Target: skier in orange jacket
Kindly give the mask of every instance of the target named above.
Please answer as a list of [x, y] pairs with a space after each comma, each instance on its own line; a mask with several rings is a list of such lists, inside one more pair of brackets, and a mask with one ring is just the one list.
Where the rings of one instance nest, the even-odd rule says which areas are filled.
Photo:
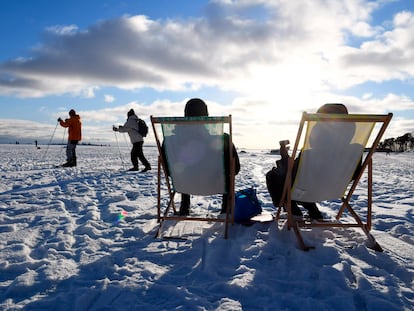
[[76, 148], [77, 144], [81, 139], [81, 121], [80, 116], [76, 113], [74, 109], [70, 109], [69, 114], [70, 118], [63, 121], [59, 116], [58, 121], [62, 127], [68, 128], [68, 140], [66, 152], [67, 158], [67, 162], [62, 165], [64, 167], [73, 167], [77, 165]]

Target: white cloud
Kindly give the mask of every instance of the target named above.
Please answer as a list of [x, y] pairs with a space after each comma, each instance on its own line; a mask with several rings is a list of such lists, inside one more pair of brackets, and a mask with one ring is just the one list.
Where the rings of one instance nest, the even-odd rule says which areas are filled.
[[104, 97], [104, 101], [107, 103], [111, 103], [115, 101], [115, 97], [111, 95], [107, 94], [105, 94]]
[[371, 25], [365, 22], [357, 22], [353, 27], [352, 25], [350, 29], [352, 33], [352, 34], [359, 37], [370, 37], [374, 36], [377, 32]]
[[84, 98], [94, 98], [95, 96], [95, 90], [99, 88], [95, 87], [89, 87], [84, 89], [83, 89], [81, 93]]
[[48, 32], [59, 35], [69, 35], [74, 34], [78, 31], [78, 27], [75, 25], [57, 25], [55, 26], [47, 27], [46, 30]]
[[[349, 49], [344, 53], [342, 58], [344, 62], [342, 66], [345, 71], [345, 78], [353, 74], [353, 81], [352, 85], [363, 83], [367, 81], [375, 81], [380, 82], [394, 80], [404, 80], [411, 79], [414, 75], [414, 41], [412, 35], [414, 31], [414, 13], [404, 12], [395, 16], [394, 21], [393, 28], [380, 34], [373, 40], [364, 42], [359, 49]], [[345, 80], [345, 85], [350, 86], [348, 85]]]
[[[414, 102], [407, 97], [389, 94], [383, 98], [377, 98], [372, 95], [363, 99], [351, 96], [340, 96], [328, 93], [322, 93], [310, 98], [310, 103], [306, 109], [300, 108], [294, 108], [271, 99], [240, 97], [236, 99], [229, 105], [224, 106], [222, 103], [206, 100], [210, 115], [226, 115], [231, 114], [233, 118], [233, 128], [234, 142], [238, 148], [278, 148], [278, 140], [289, 139], [292, 143], [296, 136], [301, 115], [304, 110], [308, 112], [315, 112], [319, 106], [327, 102], [341, 102], [346, 104], [350, 113], [383, 114], [390, 112], [397, 112], [402, 109], [409, 109], [414, 106]], [[134, 101], [123, 105], [93, 110], [83, 109], [78, 109], [77, 113], [81, 116], [83, 127], [83, 141], [92, 143], [101, 142], [114, 142], [114, 135], [112, 131], [112, 125], [122, 124], [126, 121], [128, 109], [133, 108], [138, 115], [149, 123], [149, 115], [164, 116], [182, 116], [187, 98], [181, 101], [159, 100], [149, 105]], [[47, 141], [52, 133], [58, 113], [50, 117], [54, 121], [49, 124], [19, 120], [0, 119], [0, 132], [3, 136], [7, 134], [11, 141], [25, 139], [30, 142], [35, 139]], [[414, 120], [400, 117], [394, 117], [384, 137], [397, 137], [409, 132], [414, 132]], [[146, 144], [152, 144], [156, 143], [151, 130], [146, 140]], [[63, 129], [59, 127], [56, 133], [56, 139], [62, 140]], [[68, 108], [63, 108], [65, 118]], [[320, 98], [327, 99], [321, 103]], [[0, 143], [3, 139], [0, 135]]]
[[[267, 92], [273, 89], [263, 78], [287, 85], [292, 90], [295, 80], [286, 75], [296, 75], [304, 81], [298, 86], [322, 90], [328, 85], [335, 85], [334, 77], [341, 73], [343, 85], [350, 86], [369, 78], [367, 74], [357, 79], [343, 68], [341, 57], [359, 57], [364, 51], [354, 49], [348, 52], [345, 43], [347, 31], [364, 37], [375, 33], [374, 28], [369, 25], [370, 14], [375, 9], [376, 3], [356, 0], [348, 1], [283, 1], [274, 2], [258, 1], [216, 1], [209, 4], [203, 17], [185, 20], [153, 20], [141, 15], [103, 21], [81, 32], [75, 25], [48, 27], [54, 30], [30, 59], [6, 62], [0, 68], [2, 73], [15, 78], [11, 81], [0, 80], [0, 93], [34, 97], [71, 92], [80, 93], [83, 88], [90, 94], [95, 86], [113, 86], [123, 89], [150, 87], [160, 90], [181, 90], [206, 85], [249, 94]], [[385, 70], [379, 65], [377, 71]]]

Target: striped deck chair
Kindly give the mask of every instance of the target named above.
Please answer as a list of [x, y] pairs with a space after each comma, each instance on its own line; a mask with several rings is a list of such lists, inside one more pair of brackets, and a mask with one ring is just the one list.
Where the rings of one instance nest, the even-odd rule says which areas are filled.
[[[304, 112], [300, 124], [292, 154], [289, 160], [288, 169], [282, 197], [276, 217], [278, 222], [282, 206], [287, 212], [287, 229], [293, 228], [301, 249], [306, 250], [313, 248], [306, 245], [301, 234], [301, 228], [328, 227], [354, 227], [361, 228], [368, 238], [367, 246], [381, 252], [381, 247], [370, 233], [372, 218], [372, 157], [383, 134], [392, 118], [392, 114], [384, 115], [308, 113]], [[319, 202], [327, 200], [341, 200], [341, 205], [334, 221], [311, 221], [304, 219], [298, 219], [292, 215], [291, 200], [302, 202]], [[368, 177], [366, 214], [362, 217], [361, 213], [357, 213], [351, 205], [352, 196], [362, 175], [366, 169]], [[300, 143], [303, 145], [300, 152], [296, 175], [293, 180], [292, 174], [295, 160]], [[343, 215], [345, 211], [349, 212], [353, 220], [343, 220]], [[301, 137], [306, 128], [306, 134], [303, 140]]]
[[[161, 234], [163, 223], [167, 220], [184, 221], [182, 220], [220, 222], [224, 222], [224, 238], [228, 237], [228, 224], [234, 220], [229, 217], [233, 214], [234, 202], [234, 162], [231, 147], [225, 155], [225, 137], [228, 137], [229, 146], [232, 146], [232, 130], [231, 115], [220, 117], [150, 117], [159, 153], [158, 162], [157, 207], [157, 216], [160, 223], [157, 234], [158, 238]], [[203, 196], [228, 193], [227, 213], [224, 218], [208, 216], [190, 217], [177, 216], [174, 201], [176, 192]], [[163, 179], [166, 185], [167, 201], [166, 206], [162, 206], [162, 198], [164, 194], [161, 188]], [[225, 170], [225, 163], [229, 163], [229, 175], [226, 179]], [[228, 128], [228, 135], [224, 133], [224, 128]]]

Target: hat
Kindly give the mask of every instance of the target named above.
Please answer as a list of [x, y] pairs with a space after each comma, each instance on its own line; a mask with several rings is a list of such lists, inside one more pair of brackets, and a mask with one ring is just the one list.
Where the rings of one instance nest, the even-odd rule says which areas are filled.
[[207, 106], [204, 101], [198, 98], [191, 98], [186, 104], [185, 108], [184, 113], [186, 117], [195, 117], [208, 116], [208, 111]]
[[128, 118], [129, 117], [133, 115], [135, 115], [135, 113], [133, 109], [130, 109], [127, 114]]
[[[354, 135], [355, 131], [355, 124], [351, 122], [341, 122], [334, 124], [327, 124], [323, 123], [317, 123], [312, 129], [309, 140], [311, 146], [315, 146], [319, 137], [325, 132], [326, 147], [327, 146], [334, 142], [341, 143], [350, 143]], [[320, 107], [317, 111], [317, 113], [336, 114], [348, 114], [348, 111], [345, 105], [338, 103], [327, 103]]]
[[348, 114], [348, 111], [345, 105], [338, 103], [327, 103], [320, 107], [317, 111], [317, 113], [324, 113], [343, 114]]
[[75, 116], [76, 114], [75, 110], [73, 109], [72, 108], [69, 112], [69, 116]]

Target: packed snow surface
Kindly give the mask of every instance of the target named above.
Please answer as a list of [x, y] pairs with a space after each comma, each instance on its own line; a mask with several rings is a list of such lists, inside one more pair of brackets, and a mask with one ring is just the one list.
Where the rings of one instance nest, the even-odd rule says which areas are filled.
[[[144, 146], [144, 152], [154, 168], [146, 173], [129, 172], [129, 146], [77, 146], [78, 165], [75, 169], [54, 167], [65, 162], [65, 146], [54, 146], [0, 145], [0, 310], [278, 310], [388, 310], [414, 310], [414, 152], [390, 154], [378, 153], [374, 155], [373, 217], [373, 234], [384, 249], [382, 254], [366, 247], [366, 238], [361, 230], [336, 228], [303, 230], [304, 240], [316, 248], [306, 253], [300, 250], [293, 232], [286, 229], [285, 221], [230, 226], [228, 240], [223, 238], [223, 224], [183, 222], [166, 226], [165, 230], [181, 234], [181, 239], [155, 238], [157, 227], [157, 149]], [[254, 186], [265, 211], [275, 212], [266, 188], [265, 175], [279, 157], [263, 150], [239, 150], [242, 171], [236, 176], [236, 190]], [[203, 197], [193, 196], [191, 214], [219, 214], [221, 201], [220, 196]], [[352, 205], [362, 214], [367, 204], [366, 175], [352, 198]], [[327, 219], [333, 218], [339, 202], [320, 202], [320, 208]], [[162, 204], [167, 202], [164, 190]]]

